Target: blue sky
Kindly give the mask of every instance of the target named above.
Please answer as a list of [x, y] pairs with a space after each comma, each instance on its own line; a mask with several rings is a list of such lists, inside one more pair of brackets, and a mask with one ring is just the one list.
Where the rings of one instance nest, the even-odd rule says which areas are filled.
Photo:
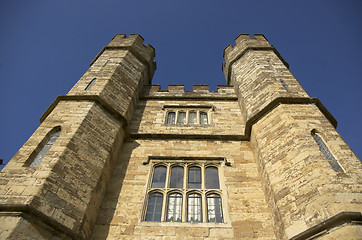
[[362, 1], [356, 1], [186, 1], [136, 1], [92, 0], [76, 1], [0, 0], [0, 112], [0, 157], [7, 163], [39, 125], [39, 119], [42, 114], [58, 95], [65, 95], [84, 73], [95, 56], [112, 38], [116, 33], [137, 33], [156, 49], [157, 69], [153, 79], [153, 84], [160, 84], [164, 90], [170, 84], [184, 84], [187, 91], [191, 90], [193, 84], [209, 84], [211, 90], [226, 83], [221, 68], [223, 60], [223, 49], [241, 33], [263, 33], [290, 65], [290, 70], [312, 98], [317, 96], [338, 121], [338, 131], [359, 157], [362, 157], [361, 141], [362, 93]]

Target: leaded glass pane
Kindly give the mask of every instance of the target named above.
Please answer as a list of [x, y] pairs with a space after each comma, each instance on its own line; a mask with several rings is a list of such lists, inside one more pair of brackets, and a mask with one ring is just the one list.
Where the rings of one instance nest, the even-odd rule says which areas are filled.
[[221, 223], [223, 222], [222, 205], [221, 197], [219, 195], [215, 194], [211, 194], [207, 196], [207, 210], [208, 222], [212, 222]]
[[169, 112], [167, 116], [167, 124], [172, 125], [170, 124], [175, 124], [175, 119], [176, 113], [174, 112]]
[[166, 176], [166, 172], [167, 168], [164, 166], [156, 166], [154, 170], [152, 182], [151, 188], [164, 188], [165, 184]]
[[189, 113], [189, 124], [197, 124], [197, 113], [192, 111], [190, 112]]
[[188, 188], [191, 189], [200, 189], [201, 187], [201, 168], [199, 167], [190, 167], [188, 171]]
[[205, 171], [206, 177], [206, 188], [209, 189], [219, 189], [219, 183], [218, 168], [214, 167], [207, 167]]
[[85, 89], [85, 90], [89, 90], [95, 82], [96, 80], [96, 78], [92, 79], [91, 81]]
[[202, 222], [202, 210], [201, 195], [199, 194], [190, 194], [189, 196], [188, 194], [187, 215], [187, 221], [190, 222]]
[[185, 124], [186, 122], [186, 112], [180, 112], [178, 113], [177, 124]]
[[207, 125], [208, 123], [208, 116], [206, 112], [200, 112], [200, 124]]
[[323, 154], [335, 172], [344, 172], [337, 160], [334, 157], [322, 139], [317, 134], [313, 133], [312, 134], [312, 135], [320, 150]]
[[56, 141], [60, 134], [60, 131], [58, 131], [54, 133], [51, 137], [46, 144], [47, 145], [53, 145], [55, 141]]
[[184, 171], [183, 167], [182, 167], [176, 166], [178, 167], [172, 167], [171, 172], [170, 188], [183, 188]]
[[178, 193], [173, 193], [175, 194], [170, 194], [168, 200], [168, 207], [167, 218], [167, 222], [181, 222], [182, 214], [182, 195]]
[[154, 221], [158, 222], [161, 221], [162, 205], [163, 199], [163, 195], [159, 193], [152, 193], [149, 198], [147, 210], [146, 215], [146, 221]]

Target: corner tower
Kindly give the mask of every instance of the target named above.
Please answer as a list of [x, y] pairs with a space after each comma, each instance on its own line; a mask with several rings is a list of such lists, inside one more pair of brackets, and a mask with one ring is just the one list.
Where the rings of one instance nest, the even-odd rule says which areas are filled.
[[105, 47], [101, 51], [93, 61], [89, 69], [65, 96], [60, 96], [54, 101], [41, 118], [41, 124], [34, 133], [3, 170], [1, 174], [0, 199], [0, 235], [2, 239], [89, 239], [109, 179], [111, 175], [115, 160], [127, 132], [127, 127], [132, 116], [140, 94], [145, 84], [150, 84], [155, 69], [154, 56], [154, 50], [150, 45], [144, 46], [142, 38], [138, 35], [116, 35], [110, 43]]
[[236, 45], [227, 47], [224, 52], [225, 61], [222, 66], [228, 84], [233, 85], [238, 96], [240, 107], [247, 125], [245, 134], [250, 137], [251, 144], [263, 181], [264, 193], [272, 214], [276, 236], [282, 239], [305, 239], [317, 235], [328, 238], [353, 239], [361, 234], [361, 225], [355, 225], [356, 221], [361, 221], [361, 204], [362, 200], [361, 187], [361, 162], [341, 137], [336, 130], [336, 121], [318, 99], [309, 97], [288, 69], [288, 65], [273, 46], [269, 44], [263, 35], [257, 34], [252, 38], [247, 35], [241, 35], [235, 40]]

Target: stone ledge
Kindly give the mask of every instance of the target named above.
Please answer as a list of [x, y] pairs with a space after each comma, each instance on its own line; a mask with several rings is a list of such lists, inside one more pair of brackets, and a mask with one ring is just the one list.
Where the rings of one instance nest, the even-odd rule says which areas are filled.
[[[326, 230], [332, 229], [332, 228], [340, 226], [347, 223], [348, 224], [357, 224], [361, 224], [362, 218], [362, 214], [359, 212], [342, 212], [338, 214], [312, 227], [293, 237], [289, 239], [292, 240], [299, 240], [311, 238], [323, 235], [327, 232]], [[358, 223], [353, 223], [356, 221]]]
[[76, 233], [71, 229], [63, 225], [52, 218], [48, 216], [34, 208], [28, 205], [24, 204], [0, 204], [0, 216], [22, 217], [28, 221], [37, 225], [39, 225], [49, 231], [54, 233], [58, 236], [65, 236], [71, 239], [77, 239], [75, 240], [85, 239], [80, 234]]
[[244, 141], [250, 141], [251, 129], [253, 125], [261, 119], [267, 114], [275, 108], [282, 104], [315, 104], [323, 114], [336, 129], [337, 125], [337, 122], [333, 116], [317, 98], [294, 98], [280, 97], [275, 99], [260, 111], [249, 119], [246, 123], [244, 135], [225, 135], [203, 134], [163, 134], [141, 133], [132, 133], [128, 136], [131, 138], [138, 139], [138, 138], [143, 139], [188, 139], [205, 140]]
[[113, 116], [117, 119], [122, 123], [124, 129], [127, 129], [128, 124], [127, 121], [124, 116], [123, 116], [117, 111], [109, 104], [99, 96], [97, 95], [62, 95], [57, 97], [55, 101], [51, 104], [40, 118], [40, 122], [43, 122], [52, 111], [53, 111], [60, 101], [91, 101], [96, 102], [100, 105]]

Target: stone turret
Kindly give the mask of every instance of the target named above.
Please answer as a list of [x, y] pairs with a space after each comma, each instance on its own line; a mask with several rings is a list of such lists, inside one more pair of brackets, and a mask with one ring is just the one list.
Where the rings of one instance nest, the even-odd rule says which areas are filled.
[[103, 198], [107, 184], [127, 131], [127, 127], [132, 116], [140, 94], [145, 84], [150, 84], [155, 69], [154, 56], [154, 50], [150, 45], [144, 46], [142, 38], [138, 35], [116, 35], [113, 39], [97, 56], [93, 61], [89, 69], [65, 96], [59, 96], [48, 109], [41, 118], [41, 125], [1, 172], [0, 201], [0, 208], [2, 212], [0, 217], [1, 239], [22, 239], [29, 238], [36, 239], [85, 239], [89, 238]]
[[[358, 226], [349, 224], [357, 219], [361, 219], [361, 177], [360, 173], [361, 163], [336, 130], [336, 121], [316, 98], [311, 99], [289, 71], [288, 65], [276, 50], [267, 41], [263, 35], [256, 34], [252, 39], [247, 35], [240, 35], [236, 40], [236, 45], [227, 47], [224, 52], [225, 62], [222, 67], [228, 84], [234, 85], [245, 121], [250, 128], [250, 140], [263, 181], [265, 195], [273, 217], [276, 236], [282, 239], [303, 239], [327, 231], [335, 230], [331, 236], [337, 237], [342, 236], [349, 237], [358, 236]], [[330, 154], [326, 159], [326, 153]]]

